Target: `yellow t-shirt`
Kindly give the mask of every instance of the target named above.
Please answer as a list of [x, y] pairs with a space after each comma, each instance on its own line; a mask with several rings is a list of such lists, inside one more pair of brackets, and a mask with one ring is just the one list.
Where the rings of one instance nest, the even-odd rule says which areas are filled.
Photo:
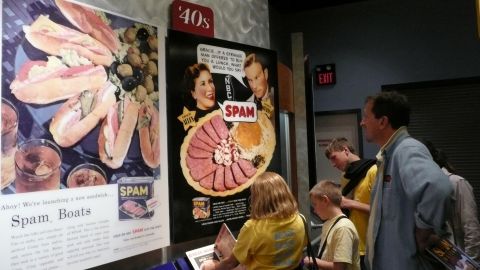
[[306, 239], [304, 225], [302, 220], [299, 215], [295, 215], [287, 219], [274, 219], [248, 220], [241, 229], [236, 243], [233, 249], [233, 253], [236, 259], [249, 270], [264, 269], [295, 269], [299, 264], [302, 258], [303, 249], [306, 245]]
[[[377, 171], [377, 166], [373, 164], [369, 169], [364, 179], [360, 181], [360, 182], [353, 191], [353, 197], [352, 199], [366, 204], [370, 204], [370, 197], [372, 188], [373, 188]], [[366, 251], [366, 235], [368, 224], [369, 214], [358, 210], [351, 209], [349, 218], [355, 226], [359, 236], [360, 241], [359, 246], [359, 252], [361, 256], [364, 256]], [[342, 178], [342, 188], [348, 183], [348, 179]]]
[[[321, 248], [325, 240], [327, 244], [321, 258], [323, 260], [331, 262], [342, 262], [347, 264], [346, 270], [360, 270], [360, 257], [358, 252], [359, 238], [354, 225], [348, 218], [343, 218], [339, 220], [331, 230], [330, 229], [335, 221], [340, 216], [327, 220], [323, 226], [320, 245]], [[328, 239], [325, 239], [328, 233]]]

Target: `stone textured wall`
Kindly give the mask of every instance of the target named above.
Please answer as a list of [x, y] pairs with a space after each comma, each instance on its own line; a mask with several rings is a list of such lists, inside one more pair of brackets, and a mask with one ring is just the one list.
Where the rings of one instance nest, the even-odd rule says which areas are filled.
[[[194, 3], [211, 8], [214, 12], [215, 26], [215, 38], [227, 40], [264, 48], [270, 48], [269, 27], [269, 21], [268, 0], [225, 0], [221, 1], [217, 0], [188, 0], [188, 2]], [[172, 0], [139, 0], [135, 1], [129, 0], [77, 0], [77, 2], [86, 4], [152, 24], [160, 26], [170, 27], [170, 7]]]

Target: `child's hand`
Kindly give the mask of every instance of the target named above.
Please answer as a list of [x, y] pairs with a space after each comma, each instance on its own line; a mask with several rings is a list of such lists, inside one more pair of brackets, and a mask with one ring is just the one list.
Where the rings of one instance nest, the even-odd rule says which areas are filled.
[[216, 265], [220, 262], [219, 261], [213, 260], [207, 260], [203, 262], [202, 263], [200, 266], [200, 270], [214, 270]]
[[306, 267], [307, 266], [311, 264], [312, 262], [310, 257], [306, 256], [305, 258], [304, 256], [303, 263]]

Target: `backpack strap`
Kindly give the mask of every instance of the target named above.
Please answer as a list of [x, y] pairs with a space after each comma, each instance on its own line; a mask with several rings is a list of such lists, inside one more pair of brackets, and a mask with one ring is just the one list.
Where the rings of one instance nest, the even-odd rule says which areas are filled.
[[[312, 265], [310, 265], [309, 269], [318, 270], [318, 266], [315, 261], [315, 257], [314, 253], [313, 248], [310, 241], [308, 225], [307, 225], [305, 217], [301, 214], [299, 214], [302, 220], [304, 225], [305, 233], [307, 240], [307, 255], [309, 259], [310, 260], [312, 261]], [[303, 264], [303, 259], [302, 262]], [[303, 270], [303, 265], [302, 268]]]
[[338, 217], [330, 228], [326, 235], [325, 239], [324, 240], [322, 247], [319, 252], [317, 258], [320, 258], [320, 260], [322, 256], [324, 251], [325, 251], [327, 240], [330, 233], [333, 228], [341, 219], [346, 218], [348, 218], [344, 215], [343, 215], [339, 217]]

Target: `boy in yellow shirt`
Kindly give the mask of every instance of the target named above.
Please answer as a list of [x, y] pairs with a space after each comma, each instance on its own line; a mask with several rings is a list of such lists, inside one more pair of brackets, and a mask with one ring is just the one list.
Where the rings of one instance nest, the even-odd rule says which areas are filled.
[[359, 250], [361, 262], [361, 270], [366, 269], [364, 262], [364, 258], [366, 250], [366, 237], [370, 208], [370, 198], [371, 191], [374, 185], [377, 171], [376, 160], [372, 159], [362, 159], [356, 154], [354, 149], [350, 142], [345, 137], [340, 137], [332, 140], [325, 150], [325, 156], [329, 159], [332, 166], [345, 173], [340, 182], [342, 186], [342, 195], [345, 196], [342, 200], [341, 208], [349, 210], [349, 217], [355, 226], [359, 235], [360, 241], [359, 246]]

